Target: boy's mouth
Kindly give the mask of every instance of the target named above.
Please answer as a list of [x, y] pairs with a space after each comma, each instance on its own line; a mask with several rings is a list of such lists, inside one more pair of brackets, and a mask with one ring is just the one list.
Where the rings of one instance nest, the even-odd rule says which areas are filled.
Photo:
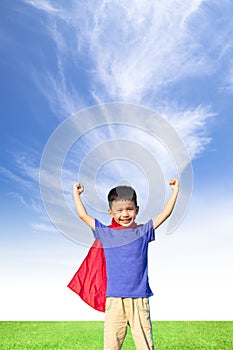
[[123, 224], [127, 224], [131, 223], [131, 219], [123, 219], [119, 221]]

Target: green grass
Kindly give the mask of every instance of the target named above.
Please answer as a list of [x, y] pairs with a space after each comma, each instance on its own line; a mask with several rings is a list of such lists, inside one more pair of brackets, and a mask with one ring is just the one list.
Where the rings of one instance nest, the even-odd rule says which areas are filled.
[[[0, 322], [0, 350], [54, 350], [103, 350], [103, 322]], [[233, 350], [233, 322], [228, 321], [220, 322], [198, 322], [181, 321], [177, 322], [153, 322], [153, 331], [156, 350]], [[131, 334], [129, 329], [126, 339], [121, 350], [131, 350], [135, 349]]]

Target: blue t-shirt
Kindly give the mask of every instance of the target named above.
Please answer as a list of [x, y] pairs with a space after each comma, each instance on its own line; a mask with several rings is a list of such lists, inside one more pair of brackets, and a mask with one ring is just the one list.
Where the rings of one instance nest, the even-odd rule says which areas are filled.
[[106, 260], [107, 280], [107, 288], [106, 297], [128, 297], [132, 298], [149, 297], [153, 295], [149, 285], [148, 276], [148, 243], [154, 240], [155, 238], [152, 219], [145, 224], [132, 229], [114, 229], [104, 225], [96, 219], [95, 222], [95, 229], [94, 234], [95, 238], [100, 240], [103, 246]]

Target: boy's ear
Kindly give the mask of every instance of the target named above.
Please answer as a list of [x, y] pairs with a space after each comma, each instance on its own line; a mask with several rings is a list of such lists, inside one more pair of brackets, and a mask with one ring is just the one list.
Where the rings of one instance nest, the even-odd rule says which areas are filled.
[[138, 214], [139, 210], [139, 206], [137, 206], [136, 209], [136, 216]]
[[113, 216], [112, 211], [109, 207], [108, 212], [111, 218], [113, 218]]

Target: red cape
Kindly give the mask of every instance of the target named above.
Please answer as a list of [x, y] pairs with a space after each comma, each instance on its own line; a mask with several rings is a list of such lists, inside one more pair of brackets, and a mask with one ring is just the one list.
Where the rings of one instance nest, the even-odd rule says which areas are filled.
[[[89, 250], [86, 257], [68, 285], [69, 288], [80, 296], [82, 300], [95, 309], [102, 312], [105, 312], [107, 282], [106, 263], [105, 259], [104, 250], [99, 240], [95, 240], [93, 244]], [[120, 225], [116, 223], [113, 218], [110, 227], [118, 229], [125, 228]]]

